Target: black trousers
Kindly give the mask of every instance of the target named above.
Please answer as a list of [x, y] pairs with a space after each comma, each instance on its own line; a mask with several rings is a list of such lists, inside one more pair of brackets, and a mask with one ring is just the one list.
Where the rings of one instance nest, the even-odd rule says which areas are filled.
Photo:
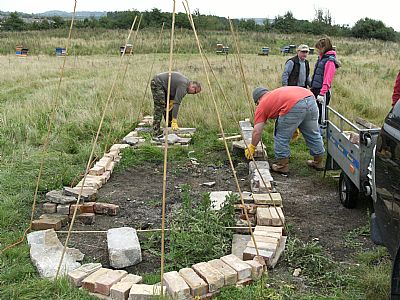
[[[319, 114], [318, 123], [321, 124], [322, 106], [323, 105], [328, 106], [330, 102], [331, 94], [329, 90], [328, 91], [325, 95], [325, 102], [326, 103], [322, 104], [317, 101], [318, 111], [319, 109]], [[319, 89], [311, 88], [311, 91], [314, 95], [316, 99], [321, 89]], [[325, 111], [325, 121], [327, 117], [326, 114], [326, 109]]]

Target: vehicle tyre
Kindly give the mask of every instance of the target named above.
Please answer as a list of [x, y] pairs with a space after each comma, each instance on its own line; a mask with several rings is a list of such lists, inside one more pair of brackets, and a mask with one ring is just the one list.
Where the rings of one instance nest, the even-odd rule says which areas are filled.
[[340, 175], [339, 182], [339, 195], [340, 201], [344, 207], [349, 208], [353, 208], [356, 206], [359, 192], [357, 188], [345, 173], [342, 171]]
[[391, 295], [390, 299], [393, 300], [400, 300], [400, 254], [400, 250], [399, 249], [394, 260], [393, 264], [391, 282]]

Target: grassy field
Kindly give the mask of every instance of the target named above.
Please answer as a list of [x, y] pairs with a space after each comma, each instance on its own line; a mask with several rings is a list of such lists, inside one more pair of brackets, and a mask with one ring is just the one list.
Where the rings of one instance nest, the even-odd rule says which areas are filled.
[[[115, 54], [125, 38], [127, 31], [81, 31], [75, 33], [61, 86], [60, 97], [55, 97], [63, 59], [52, 56], [55, 47], [65, 44], [66, 32], [52, 31], [48, 32], [7, 33], [0, 36], [0, 66], [2, 70], [0, 80], [0, 249], [16, 241], [28, 224], [38, 169], [47, 132], [48, 119], [52, 110], [56, 109], [55, 123], [51, 130], [49, 150], [45, 157], [44, 175], [39, 188], [41, 199], [47, 191], [73, 183], [84, 170], [112, 82], [116, 77], [117, 85], [108, 109], [99, 142], [96, 148], [96, 155], [101, 156], [105, 148], [129, 132], [141, 113], [151, 115], [152, 105], [149, 90], [145, 93], [149, 76], [168, 69], [168, 33], [160, 43], [154, 31], [140, 32], [137, 46], [137, 54], [131, 57], [125, 57], [120, 66], [120, 57]], [[332, 106], [350, 119], [360, 116], [380, 125], [391, 106], [391, 95], [395, 78], [400, 64], [399, 44], [341, 38], [334, 40], [342, 66], [337, 72], [333, 85]], [[3, 253], [0, 258], [0, 299], [90, 299], [87, 295], [68, 286], [65, 281], [59, 281], [54, 284], [38, 279], [34, 268], [30, 263], [28, 246], [22, 245]], [[243, 66], [249, 90], [261, 85], [272, 89], [280, 86], [280, 78], [287, 56], [278, 55], [278, 47], [291, 43], [307, 43], [312, 46], [317, 37], [310, 36], [290, 36], [256, 33], [240, 34]], [[205, 132], [215, 133], [218, 129], [210, 92], [200, 58], [197, 54], [193, 36], [190, 32], [177, 30], [176, 51], [173, 68], [203, 83], [203, 92], [197, 96], [190, 95], [186, 97], [180, 110], [179, 125], [186, 127], [196, 127]], [[229, 45], [233, 45], [230, 33], [202, 33], [200, 37], [219, 82], [223, 88], [233, 112], [229, 109], [217, 87], [216, 80], [211, 79], [223, 120], [224, 129], [228, 132], [238, 132], [233, 115], [238, 119], [252, 117], [235, 56], [218, 56], [213, 53], [214, 42], [221, 41]], [[384, 256], [381, 252], [360, 253], [361, 272], [353, 269], [345, 270], [355, 283], [355, 288], [350, 291], [346, 289], [331, 290], [327, 299], [386, 298], [390, 262], [384, 260], [376, 266], [375, 261]], [[268, 290], [272, 299], [287, 298], [321, 299], [321, 294], [297, 294], [291, 290], [290, 283], [281, 284], [272, 282], [270, 286], [280, 286], [275, 291]], [[30, 48], [32, 54], [26, 58], [18, 58], [11, 54], [16, 44], [22, 43]], [[227, 291], [220, 299], [251, 299], [234, 291]], [[258, 49], [264, 45], [270, 45], [276, 55], [257, 56]], [[161, 54], [153, 54], [157, 42], [162, 44]], [[305, 147], [301, 145], [297, 148], [300, 156], [306, 156]], [[272, 137], [265, 131], [264, 140], [271, 145]], [[316, 56], [310, 55], [311, 66], [316, 62]], [[129, 63], [128, 71], [124, 77], [125, 63]], [[375, 279], [364, 275], [369, 273], [377, 275]], [[368, 296], [367, 287], [376, 293]], [[266, 295], [261, 294], [253, 299], [262, 299]], [[256, 295], [259, 287], [251, 287]], [[332, 265], [326, 264], [327, 271]]]

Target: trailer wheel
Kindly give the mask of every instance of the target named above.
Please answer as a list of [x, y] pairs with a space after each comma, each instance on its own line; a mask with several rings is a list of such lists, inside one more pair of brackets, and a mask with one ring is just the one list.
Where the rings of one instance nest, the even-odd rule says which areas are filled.
[[359, 192], [357, 188], [345, 173], [345, 172], [342, 171], [340, 175], [339, 182], [339, 193], [340, 201], [344, 207], [349, 208], [354, 208], [356, 205], [358, 200], [358, 196]]

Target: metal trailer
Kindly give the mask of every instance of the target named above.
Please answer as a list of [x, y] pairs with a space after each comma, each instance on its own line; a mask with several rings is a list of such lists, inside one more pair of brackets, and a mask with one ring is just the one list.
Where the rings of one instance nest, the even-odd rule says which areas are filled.
[[[327, 157], [324, 175], [325, 176], [327, 170], [341, 170], [339, 182], [339, 195], [341, 203], [348, 208], [355, 208], [359, 194], [363, 194], [367, 196], [371, 195], [372, 188], [368, 177], [369, 171], [369, 167], [373, 154], [373, 150], [380, 132], [380, 128], [358, 117], [357, 124], [355, 124], [329, 106], [326, 106], [326, 127], [327, 149]], [[354, 133], [353, 137], [358, 137], [358, 141], [351, 141], [348, 131], [344, 130], [345, 126], [351, 128], [351, 132]], [[329, 118], [331, 114], [337, 117], [339, 124], [336, 124]]]

